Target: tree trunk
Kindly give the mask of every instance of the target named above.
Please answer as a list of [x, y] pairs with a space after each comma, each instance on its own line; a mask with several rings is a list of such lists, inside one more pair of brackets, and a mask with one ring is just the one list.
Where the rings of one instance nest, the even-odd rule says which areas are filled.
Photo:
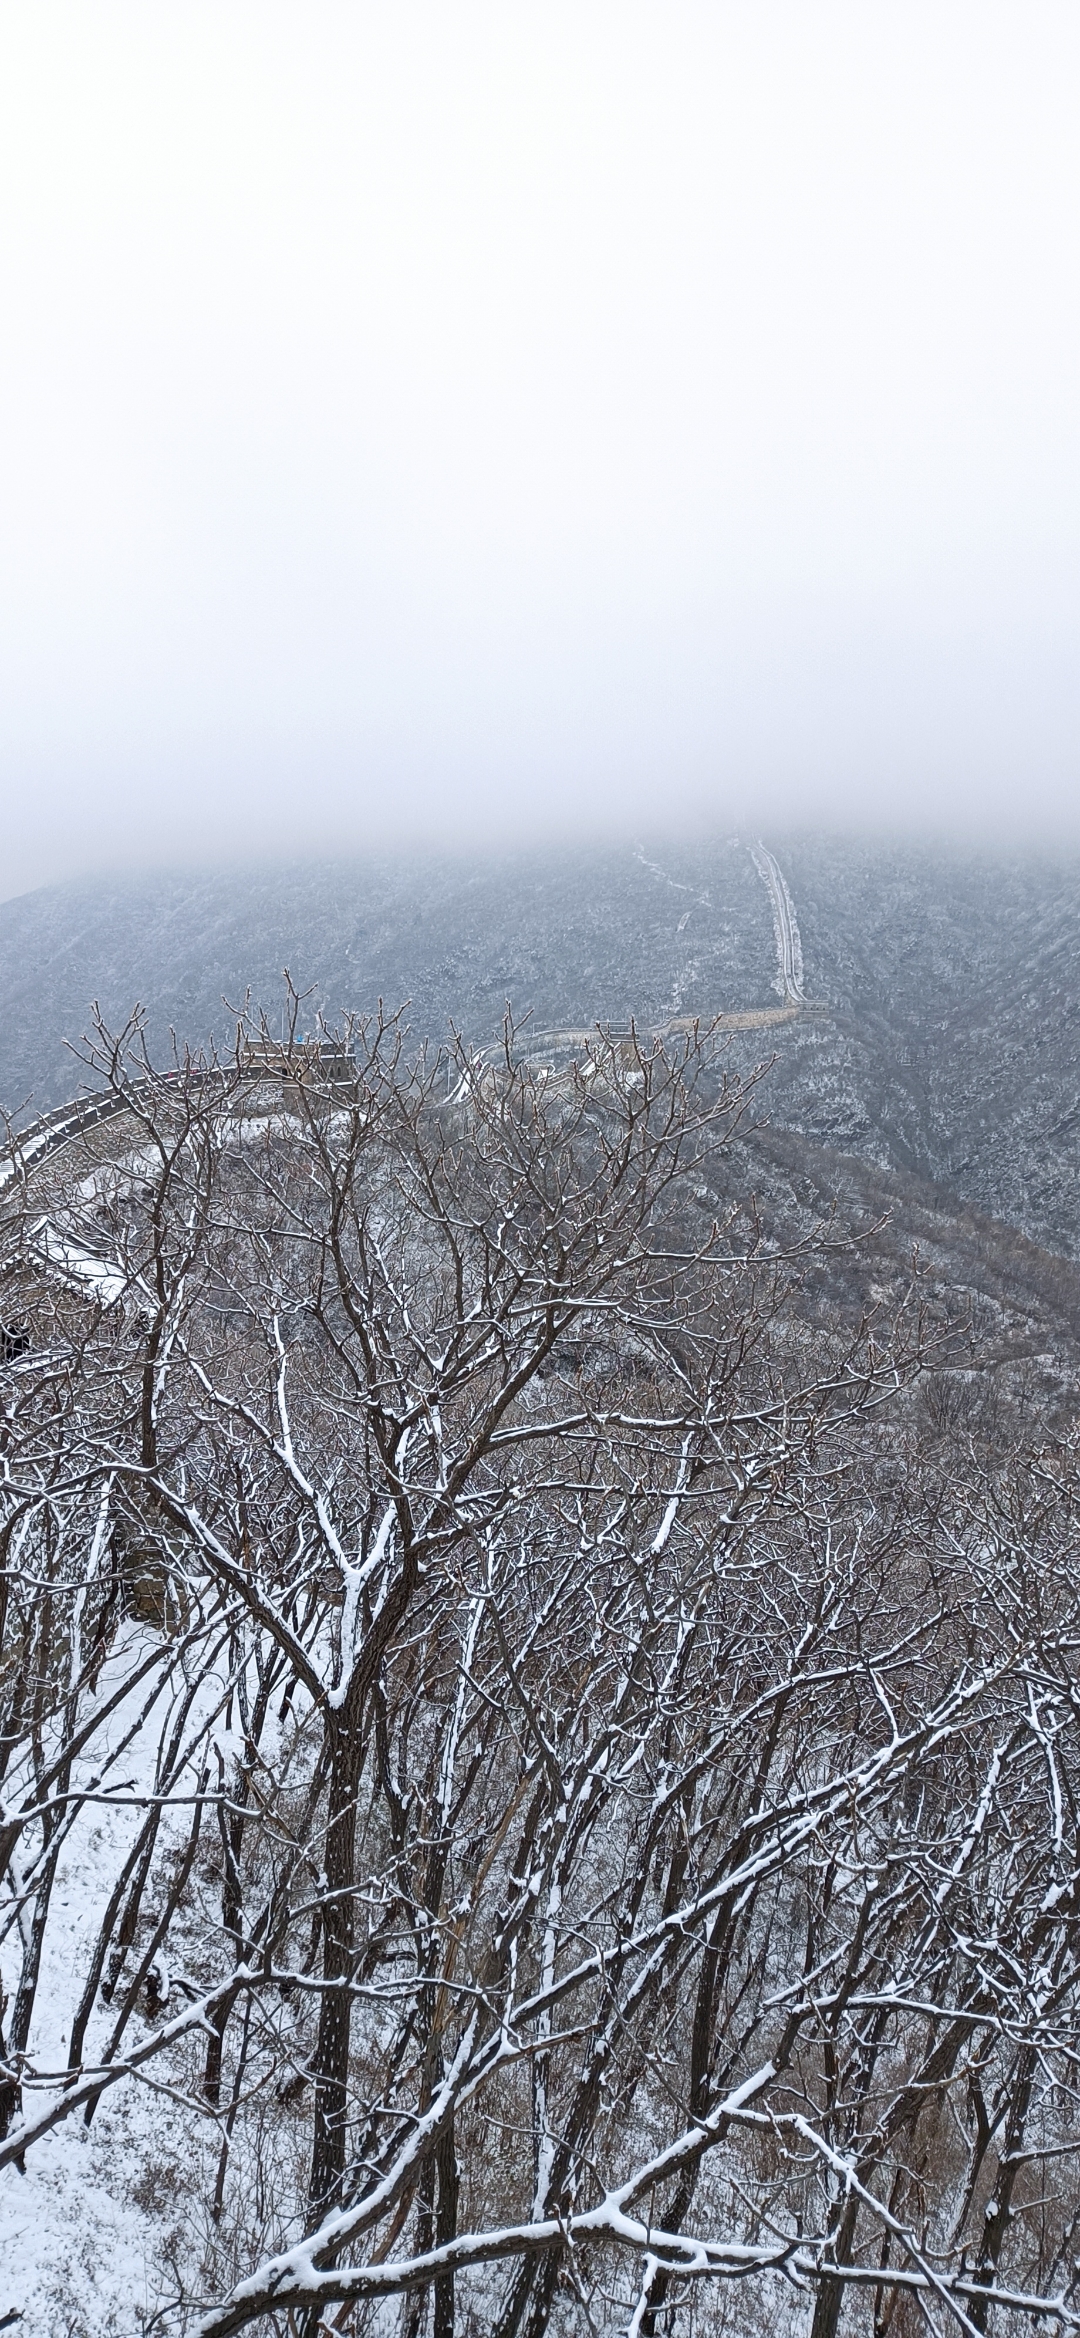
[[357, 1800], [361, 1763], [361, 1738], [354, 1717], [334, 1715], [325, 1869], [327, 1890], [323, 1908], [323, 1979], [318, 2034], [314, 2060], [315, 2100], [310, 2202], [313, 2218], [322, 2218], [338, 2201], [345, 2167], [352, 1999], [350, 1987], [353, 1947], [353, 1901]]

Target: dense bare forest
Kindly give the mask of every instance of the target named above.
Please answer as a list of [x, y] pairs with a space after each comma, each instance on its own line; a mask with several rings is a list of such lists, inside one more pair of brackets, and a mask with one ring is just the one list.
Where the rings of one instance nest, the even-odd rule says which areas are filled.
[[910, 1283], [857, 1309], [807, 1296], [850, 1237], [832, 1220], [784, 1238], [727, 1167], [760, 1105], [755, 1079], [728, 1078], [707, 1033], [651, 1045], [602, 1038], [559, 1073], [454, 1047], [417, 1054], [392, 1018], [311, 1045], [250, 1032], [230, 1061], [151, 1067], [137, 1029], [98, 1038], [89, 1069], [124, 1108], [32, 1171], [12, 1151], [3, 1240], [2, 1792], [3, 2180], [109, 2186], [141, 2236], [128, 2289], [76, 2245], [35, 2309], [52, 2332], [472, 2334], [804, 2332], [811, 2338], [1080, 2329], [1076, 2066], [1080, 2035], [1080, 1568], [1069, 1408], [969, 1403], [971, 1348]]

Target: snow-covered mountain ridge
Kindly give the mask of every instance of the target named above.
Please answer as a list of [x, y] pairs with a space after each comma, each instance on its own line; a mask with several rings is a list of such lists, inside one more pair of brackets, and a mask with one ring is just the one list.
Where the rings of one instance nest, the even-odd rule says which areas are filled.
[[[363, 861], [120, 879], [45, 889], [0, 906], [0, 962], [6, 1010], [0, 1040], [0, 1104], [24, 1118], [74, 1093], [80, 1073], [64, 1041], [78, 1039], [95, 999], [114, 1024], [142, 1003], [154, 1039], [229, 1040], [231, 1012], [247, 995], [274, 1012], [285, 968], [329, 1016], [407, 1001], [415, 1031], [441, 1035], [451, 1020], [478, 1043], [496, 1034], [507, 1001], [538, 1030], [768, 1009], [798, 992], [826, 1009], [731, 1037], [739, 1064], [774, 1056], [767, 1099], [771, 1120], [830, 1148], [931, 1182], [1054, 1249], [1080, 1256], [1075, 1140], [1080, 1123], [1080, 857], [1009, 859], [913, 846], [772, 835], [565, 852]], [[766, 878], [771, 861], [798, 921], [789, 938]]]

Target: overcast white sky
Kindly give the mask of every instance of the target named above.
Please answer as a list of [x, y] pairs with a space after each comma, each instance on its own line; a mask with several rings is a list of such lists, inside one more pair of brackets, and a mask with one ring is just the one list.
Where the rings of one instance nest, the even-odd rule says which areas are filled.
[[5, 893], [107, 862], [363, 845], [367, 836], [523, 833], [671, 819], [896, 818], [1080, 830], [1078, 327], [1080, 220], [1080, 9], [1036, 0], [792, 0], [568, 0], [345, 0], [9, 0], [0, 7], [0, 701]]

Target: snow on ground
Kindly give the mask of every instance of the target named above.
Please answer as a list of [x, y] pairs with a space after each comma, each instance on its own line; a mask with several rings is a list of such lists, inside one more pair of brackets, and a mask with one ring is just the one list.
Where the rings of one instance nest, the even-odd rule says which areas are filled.
[[[0, 2313], [19, 2313], [18, 2338], [114, 2338], [154, 2326], [159, 2308], [169, 2300], [169, 2256], [199, 2254], [190, 2211], [215, 2138], [169, 2097], [127, 2078], [104, 2095], [88, 2130], [80, 2110], [31, 2147], [22, 2174], [13, 2166], [0, 2170]], [[64, 2069], [71, 2023], [115, 1875], [145, 1814], [126, 1797], [121, 1806], [89, 1802], [80, 1812], [61, 1854], [44, 1950], [28, 2059], [41, 2072]], [[161, 1700], [119, 1762], [117, 1777], [137, 1792], [151, 1789], [162, 1708]], [[147, 1692], [144, 1684], [108, 1721], [109, 1744], [117, 1747]], [[86, 2059], [100, 2054], [118, 2008], [98, 2008], [87, 2036]], [[121, 1666], [133, 1670], [131, 1641], [103, 1671], [98, 1698], [103, 1703], [117, 1683]], [[166, 1816], [159, 1841], [163, 1849], [188, 1831], [190, 1805]], [[9, 1997], [18, 1972], [18, 1949], [12, 1932], [0, 1952], [4, 1983]], [[92, 1743], [82, 1769], [83, 1782], [102, 1769], [101, 1738]], [[47, 2100], [43, 2090], [30, 2087], [23, 2098], [28, 2117]], [[193, 2179], [189, 2202], [181, 2191], [185, 2163]], [[136, 2016], [127, 2034], [133, 2043], [143, 2029]], [[217, 1684], [208, 1681], [204, 1709], [213, 1701]]]
[[89, 1249], [45, 1218], [34, 1228], [31, 1238], [31, 1248], [43, 1262], [57, 1273], [70, 1289], [82, 1291], [105, 1308], [117, 1304], [126, 1296], [130, 1279], [119, 1266]]

